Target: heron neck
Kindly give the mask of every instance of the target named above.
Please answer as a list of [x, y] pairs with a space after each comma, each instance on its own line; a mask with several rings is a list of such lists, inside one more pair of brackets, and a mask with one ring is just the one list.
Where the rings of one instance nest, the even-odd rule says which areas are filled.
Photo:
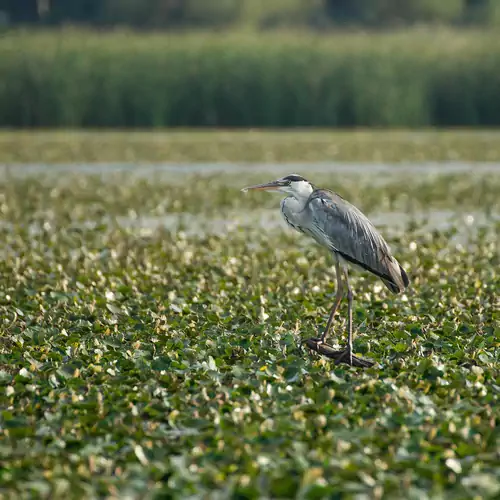
[[308, 199], [308, 197], [302, 197], [300, 196], [298, 197], [291, 195], [282, 200], [282, 204], [283, 208], [286, 205], [287, 210], [296, 213], [300, 212], [304, 209]]

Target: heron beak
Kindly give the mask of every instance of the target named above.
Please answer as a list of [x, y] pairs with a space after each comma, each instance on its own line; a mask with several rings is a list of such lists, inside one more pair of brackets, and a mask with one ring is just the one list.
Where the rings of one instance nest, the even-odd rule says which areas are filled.
[[271, 181], [273, 182], [246, 187], [241, 190], [242, 192], [246, 192], [250, 190], [267, 190], [272, 191], [277, 190], [281, 187], [285, 186], [287, 184], [282, 181]]

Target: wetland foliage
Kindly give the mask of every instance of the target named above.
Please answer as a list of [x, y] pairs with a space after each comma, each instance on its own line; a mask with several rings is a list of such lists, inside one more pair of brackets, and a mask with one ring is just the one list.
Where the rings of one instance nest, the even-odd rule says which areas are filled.
[[500, 40], [496, 31], [422, 29], [372, 34], [341, 32], [335, 35], [322, 36], [298, 32], [271, 34], [139, 34], [127, 31], [105, 32], [66, 30], [55, 32], [7, 32], [0, 40], [0, 127], [351, 127], [500, 126]]
[[95, 131], [70, 130], [58, 131], [0, 131], [0, 162], [5, 164], [84, 163], [180, 163], [203, 162], [231, 163], [254, 162], [270, 163], [327, 162], [348, 162], [393, 163], [438, 161], [443, 162], [500, 162], [500, 132], [496, 130], [394, 130], [386, 131], [365, 129], [356, 131], [316, 129], [262, 131], [264, 130], [170, 130], [153, 131], [115, 131], [111, 130]]
[[[367, 274], [352, 274], [355, 297], [355, 351], [378, 362], [368, 371], [345, 367], [299, 349], [298, 342], [315, 334], [324, 324], [335, 292], [332, 260], [324, 250], [277, 224], [278, 198], [259, 194], [241, 196], [239, 187], [274, 177], [270, 168], [191, 176], [154, 169], [94, 174], [41, 169], [25, 175], [20, 167], [1, 173], [0, 350], [0, 494], [5, 498], [308, 498], [494, 498], [499, 494], [500, 342], [498, 225], [500, 174], [478, 172], [443, 175], [424, 171], [410, 177], [399, 168], [381, 177], [364, 172], [300, 171], [319, 185], [335, 189], [370, 215], [401, 212], [430, 218], [426, 227], [410, 222], [402, 231], [380, 226], [411, 278], [412, 286], [404, 296], [393, 296]], [[149, 224], [151, 216], [160, 222], [179, 216], [180, 230]], [[449, 224], [433, 228], [435, 212], [453, 213]], [[344, 305], [335, 330], [340, 343], [344, 340]], [[200, 228], [193, 232], [185, 221], [189, 216], [201, 219]], [[229, 221], [221, 231], [215, 219]]]

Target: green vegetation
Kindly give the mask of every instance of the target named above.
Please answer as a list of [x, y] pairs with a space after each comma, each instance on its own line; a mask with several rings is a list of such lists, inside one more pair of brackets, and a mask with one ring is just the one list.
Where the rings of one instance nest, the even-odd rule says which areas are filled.
[[333, 131], [321, 130], [253, 131], [148, 131], [147, 132], [101, 131], [97, 132], [69, 131], [30, 132], [26, 131], [0, 132], [0, 164], [29, 163], [156, 162], [267, 162], [317, 162], [350, 161], [368, 162], [451, 161], [500, 162], [500, 133], [495, 131], [445, 131], [439, 130], [415, 131]]
[[0, 40], [0, 125], [10, 127], [159, 127], [167, 126], [242, 127], [284, 127], [303, 126], [332, 127], [371, 126], [395, 127], [500, 125], [500, 39], [495, 32], [414, 30], [387, 34], [340, 34], [323, 37], [304, 34], [273, 34], [260, 36], [227, 34], [169, 35], [140, 35], [127, 32], [103, 33], [69, 31], [45, 33], [10, 32]]
[[145, 28], [161, 28], [165, 29], [206, 27], [267, 29], [296, 26], [318, 29], [332, 28], [342, 24], [372, 27], [402, 26], [421, 23], [436, 24], [444, 23], [460, 25], [464, 23], [490, 25], [498, 21], [499, 7], [497, 0], [442, 0], [438, 2], [431, 0], [326, 0], [214, 0], [73, 0], [53, 0], [42, 2], [35, 0], [18, 0], [0, 3], [0, 10], [6, 10], [10, 24], [31, 23], [56, 25], [71, 23], [80, 23], [107, 27], [121, 25]]
[[[367, 371], [337, 366], [297, 347], [300, 340], [314, 335], [324, 324], [334, 293], [333, 266], [328, 254], [299, 235], [277, 227], [278, 198], [262, 193], [243, 195], [239, 187], [274, 177], [272, 171], [228, 170], [222, 175], [175, 175], [152, 168], [93, 175], [40, 168], [29, 176], [20, 168], [0, 171], [1, 248], [0, 273], [0, 495], [4, 498], [289, 498], [299, 491], [301, 498], [497, 498], [500, 490], [498, 451], [500, 444], [500, 339], [498, 226], [500, 176], [478, 170], [472, 175], [422, 173], [411, 177], [397, 168], [392, 175], [300, 171], [320, 185], [333, 187], [372, 216], [386, 211], [428, 215], [432, 224], [435, 211], [451, 210], [451, 225], [431, 231], [414, 221], [402, 232], [381, 227], [413, 283], [405, 296], [392, 296], [365, 273], [351, 275], [355, 291], [356, 352], [379, 363]], [[185, 231], [173, 233], [153, 223], [167, 223], [177, 212]], [[204, 232], [192, 234], [189, 215], [196, 216]], [[229, 235], [218, 234], [222, 221], [243, 227], [229, 227]], [[340, 343], [345, 323], [341, 315], [335, 329]], [[465, 225], [463, 217], [470, 212], [477, 216], [473, 225]]]

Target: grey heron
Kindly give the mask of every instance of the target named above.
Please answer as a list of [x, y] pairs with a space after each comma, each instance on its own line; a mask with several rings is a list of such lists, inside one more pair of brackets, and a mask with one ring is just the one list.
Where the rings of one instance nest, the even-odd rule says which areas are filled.
[[352, 310], [353, 296], [348, 277], [349, 266], [368, 271], [379, 277], [392, 293], [401, 293], [410, 283], [406, 272], [393, 256], [387, 243], [368, 218], [358, 209], [333, 191], [317, 188], [300, 175], [292, 174], [271, 182], [247, 187], [241, 191], [262, 190], [279, 192], [287, 195], [281, 202], [281, 212], [287, 224], [294, 229], [311, 237], [318, 243], [332, 252], [335, 262], [337, 285], [336, 296], [325, 329], [319, 338], [309, 339], [319, 345], [323, 344], [331, 328], [334, 317], [344, 295], [344, 286], [347, 290], [348, 307], [347, 330], [347, 345], [336, 358], [336, 363], [343, 362], [353, 366], [353, 360], [357, 366], [370, 366], [374, 364], [353, 355]]

